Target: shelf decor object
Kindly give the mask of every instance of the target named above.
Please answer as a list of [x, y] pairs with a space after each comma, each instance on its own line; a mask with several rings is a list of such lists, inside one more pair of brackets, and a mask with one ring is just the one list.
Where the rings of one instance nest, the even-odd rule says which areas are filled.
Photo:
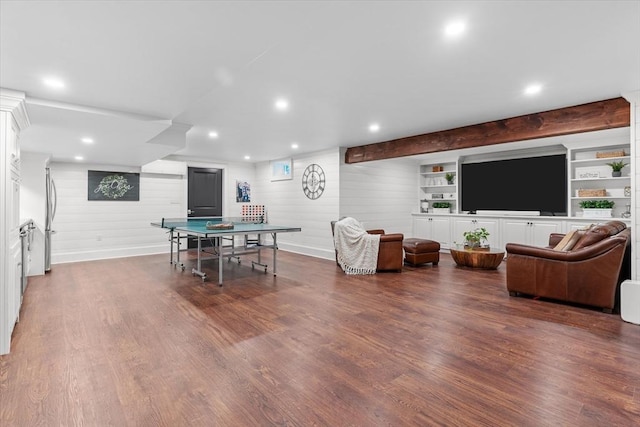
[[604, 197], [608, 194], [606, 194], [606, 189], [578, 189], [577, 196], [580, 197]]
[[603, 152], [597, 152], [596, 154], [596, 158], [600, 159], [601, 158], [624, 157], [626, 155], [624, 150], [615, 150], [617, 151]]
[[449, 202], [434, 202], [433, 205], [433, 213], [440, 214], [449, 214], [451, 205]]
[[619, 177], [621, 176], [621, 172], [624, 167], [628, 165], [629, 164], [622, 161], [612, 161], [614, 162], [606, 163], [606, 164], [611, 167], [612, 171], [612, 177]]
[[580, 202], [580, 206], [583, 210], [583, 218], [611, 218], [613, 209], [612, 209], [616, 202], [609, 200], [585, 200]]

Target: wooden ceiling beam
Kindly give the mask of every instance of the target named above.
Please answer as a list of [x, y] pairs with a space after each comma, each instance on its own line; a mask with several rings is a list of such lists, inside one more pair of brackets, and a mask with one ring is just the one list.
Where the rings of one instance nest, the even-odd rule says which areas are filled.
[[347, 148], [344, 159], [347, 164], [401, 157], [482, 146], [578, 133], [630, 126], [630, 103], [621, 97], [611, 99], [489, 122], [447, 130], [413, 136], [382, 142]]

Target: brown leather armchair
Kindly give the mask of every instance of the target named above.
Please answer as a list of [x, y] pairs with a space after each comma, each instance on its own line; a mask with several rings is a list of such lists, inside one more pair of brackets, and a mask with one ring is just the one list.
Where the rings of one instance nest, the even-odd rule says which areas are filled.
[[[385, 234], [384, 229], [372, 229], [370, 230], [365, 230], [370, 234], [380, 234], [380, 242], [377, 261], [376, 271], [389, 271], [394, 270], [399, 272], [402, 271], [404, 254], [402, 244], [404, 237], [402, 233]], [[334, 235], [334, 229], [336, 221], [331, 221], [331, 225], [332, 235]], [[336, 262], [338, 265], [337, 254], [337, 249], [336, 252]]]
[[621, 221], [610, 221], [605, 223], [598, 224], [585, 231], [579, 231], [572, 248], [561, 250], [556, 247], [565, 235], [556, 233], [551, 233], [548, 247], [537, 247], [513, 243], [506, 243], [507, 258], [507, 288], [510, 295], [524, 294], [597, 307], [609, 313], [619, 309], [619, 287], [622, 282], [630, 277], [630, 256], [631, 230]]

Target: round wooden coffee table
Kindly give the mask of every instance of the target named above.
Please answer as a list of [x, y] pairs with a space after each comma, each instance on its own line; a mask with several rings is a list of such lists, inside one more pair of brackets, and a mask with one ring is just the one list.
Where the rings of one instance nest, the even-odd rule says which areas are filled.
[[467, 267], [485, 269], [496, 269], [501, 263], [504, 258], [505, 252], [494, 248], [489, 248], [471, 249], [460, 247], [458, 248], [451, 248], [450, 251], [453, 259], [457, 265]]

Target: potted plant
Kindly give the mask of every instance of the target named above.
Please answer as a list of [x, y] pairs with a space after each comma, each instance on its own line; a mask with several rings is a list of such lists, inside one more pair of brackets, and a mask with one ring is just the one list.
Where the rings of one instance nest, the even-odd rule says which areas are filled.
[[609, 200], [584, 200], [579, 203], [579, 205], [583, 210], [583, 217], [592, 218], [612, 218], [612, 209], [616, 202]]
[[452, 174], [454, 173], [448, 172], [445, 174], [445, 178], [446, 180], [448, 185], [452, 185], [453, 184], [454, 176], [456, 175]]
[[606, 164], [612, 168], [612, 177], [620, 177], [621, 175], [621, 171], [624, 167], [628, 165], [628, 163], [624, 163], [621, 159], [620, 161], [614, 161]]
[[463, 232], [463, 236], [465, 240], [465, 247], [471, 249], [476, 249], [490, 246], [488, 245], [487, 237], [491, 234], [484, 227], [480, 227], [470, 231]]
[[446, 214], [450, 213], [451, 202], [435, 202], [432, 204], [433, 208], [433, 213], [446, 213]]

